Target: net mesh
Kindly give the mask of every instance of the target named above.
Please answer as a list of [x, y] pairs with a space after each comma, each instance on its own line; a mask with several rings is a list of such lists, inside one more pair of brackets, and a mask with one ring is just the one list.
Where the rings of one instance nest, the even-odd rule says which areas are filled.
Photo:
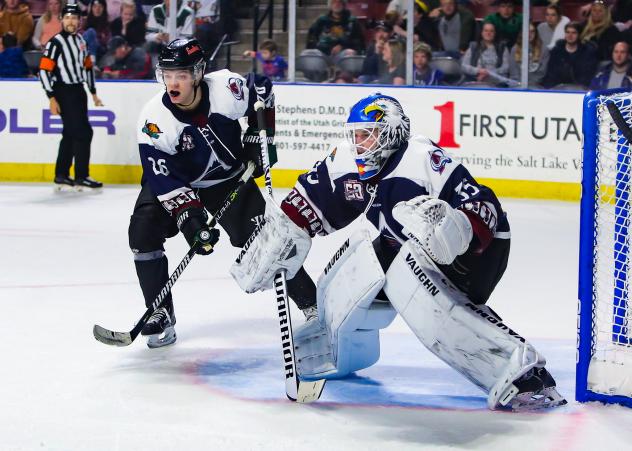
[[590, 362], [588, 380], [589, 389], [598, 393], [613, 395], [632, 396], [632, 308], [629, 294], [632, 268], [630, 258], [630, 201], [631, 180], [630, 168], [631, 160], [630, 145], [618, 129], [606, 106], [606, 102], [614, 102], [628, 124], [632, 123], [632, 97], [629, 92], [601, 98], [597, 109], [598, 133], [595, 190], [595, 231], [593, 253], [594, 272], [593, 281], [592, 357]]

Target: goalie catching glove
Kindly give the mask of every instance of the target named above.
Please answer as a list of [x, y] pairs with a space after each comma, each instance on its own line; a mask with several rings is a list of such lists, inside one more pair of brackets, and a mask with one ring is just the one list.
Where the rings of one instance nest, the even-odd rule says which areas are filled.
[[402, 233], [410, 238], [413, 243], [424, 251], [436, 262], [444, 265], [451, 264], [457, 256], [466, 252], [473, 237], [472, 226], [466, 214], [459, 210], [451, 207], [447, 202], [427, 195], [423, 195], [404, 202], [399, 202], [393, 209], [393, 217], [404, 227]]
[[301, 267], [311, 247], [311, 239], [307, 233], [293, 222], [285, 214], [267, 194], [266, 199], [266, 210], [263, 224], [259, 225], [248, 240], [230, 271], [231, 275], [242, 289], [249, 293], [272, 288], [275, 275], [281, 271], [285, 271], [288, 280], [292, 279]]
[[[248, 161], [253, 161], [256, 167], [252, 178], [260, 178], [264, 173], [261, 146], [261, 138], [259, 134], [259, 129], [252, 127], [248, 127], [243, 137], [242, 141], [244, 150], [243, 157], [243, 162], [247, 164]], [[278, 161], [276, 147], [273, 143], [274, 139], [274, 132], [271, 128], [266, 130], [268, 143], [267, 145], [270, 167], [271, 167]]]

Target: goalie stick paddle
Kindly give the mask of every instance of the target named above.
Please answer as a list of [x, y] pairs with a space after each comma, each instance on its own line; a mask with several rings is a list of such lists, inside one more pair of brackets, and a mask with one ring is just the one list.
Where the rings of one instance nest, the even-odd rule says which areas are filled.
[[[137, 337], [154, 311], [162, 306], [165, 299], [170, 292], [173, 286], [196, 253], [197, 247], [195, 243], [189, 250], [159, 293], [152, 304], [138, 321], [131, 331], [127, 332], [122, 332], [112, 331], [101, 326], [95, 324], [93, 328], [93, 334], [96, 340], [108, 345], [117, 346], [121, 347], [130, 345]], [[255, 167], [253, 162], [249, 162], [247, 168], [240, 178], [236, 187], [227, 196], [221, 208], [217, 211], [208, 224], [211, 228], [215, 226], [227, 210], [233, 203], [237, 197], [240, 187], [249, 180], [254, 171]]]
[[[290, 400], [302, 403], [309, 403], [320, 399], [326, 380], [308, 381], [300, 381], [297, 374], [291, 317], [287, 293], [286, 273], [282, 271], [275, 275], [274, 282], [279, 319], [285, 376], [286, 395]], [[265, 186], [269, 196], [273, 199], [272, 183], [271, 179], [266, 127], [264, 112], [265, 104], [259, 99], [254, 105], [257, 115], [261, 149], [262, 163], [264, 172]]]
[[617, 127], [628, 142], [628, 143], [632, 143], [632, 130], [624, 118], [621, 112], [614, 102], [607, 102], [606, 106], [611, 116]]

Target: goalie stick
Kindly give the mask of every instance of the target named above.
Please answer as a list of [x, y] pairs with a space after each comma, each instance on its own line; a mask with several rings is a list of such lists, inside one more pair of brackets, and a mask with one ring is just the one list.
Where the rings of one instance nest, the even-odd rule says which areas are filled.
[[[137, 337], [154, 311], [162, 306], [166, 297], [170, 293], [173, 286], [196, 253], [198, 244], [196, 242], [189, 250], [172, 274], [151, 305], [138, 321], [131, 331], [127, 332], [116, 332], [95, 324], [93, 328], [93, 334], [96, 340], [104, 344], [121, 347], [130, 345]], [[209, 221], [208, 224], [212, 229], [238, 196], [238, 192], [241, 186], [248, 181], [254, 172], [255, 166], [253, 162], [249, 162], [245, 171], [239, 180], [237, 185], [227, 196], [222, 206]]]
[[606, 106], [613, 120], [620, 131], [627, 141], [632, 144], [632, 131], [623, 116], [621, 112], [614, 102], [607, 102]]
[[[291, 400], [302, 403], [309, 403], [319, 399], [326, 381], [324, 379], [313, 381], [300, 381], [297, 374], [290, 309], [288, 303], [286, 276], [285, 272], [281, 271], [275, 275], [274, 284], [279, 318], [285, 375], [286, 396]], [[270, 165], [266, 127], [264, 112], [265, 104], [259, 99], [254, 106], [256, 111], [259, 130], [262, 160], [266, 189], [271, 199], [273, 199], [272, 185], [270, 171]]]

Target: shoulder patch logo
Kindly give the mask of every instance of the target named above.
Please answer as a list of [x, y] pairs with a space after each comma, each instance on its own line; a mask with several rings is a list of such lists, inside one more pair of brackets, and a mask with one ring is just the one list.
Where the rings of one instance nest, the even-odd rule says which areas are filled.
[[183, 151], [188, 151], [194, 149], [195, 145], [192, 136], [186, 133], [183, 133], [182, 138], [182, 147]]
[[355, 180], [344, 180], [344, 193], [346, 201], [363, 201], [364, 197], [363, 186], [359, 181]]
[[162, 132], [157, 125], [157, 124], [149, 122], [146, 120], [144, 125], [142, 129], [142, 132], [152, 138], [157, 139]]
[[436, 149], [430, 153], [430, 162], [432, 169], [440, 174], [442, 174], [445, 168], [445, 165], [452, 162], [452, 159], [444, 154], [443, 150], [439, 149]]
[[231, 77], [228, 81], [228, 87], [234, 97], [238, 100], [244, 99], [244, 95], [243, 88], [244, 83], [242, 79]]

